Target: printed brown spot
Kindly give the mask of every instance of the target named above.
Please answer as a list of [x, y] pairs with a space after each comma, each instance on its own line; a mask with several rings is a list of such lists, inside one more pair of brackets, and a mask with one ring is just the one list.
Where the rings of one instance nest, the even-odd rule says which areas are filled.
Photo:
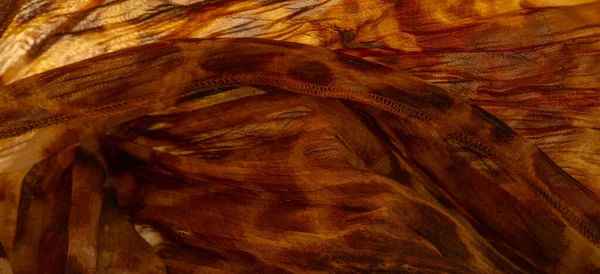
[[466, 245], [458, 234], [457, 225], [451, 220], [433, 208], [432, 207], [417, 203], [413, 206], [417, 214], [414, 219], [410, 224], [415, 232], [437, 248], [440, 253], [445, 257], [451, 259], [457, 259], [464, 262], [468, 260], [471, 256], [471, 255]]
[[497, 142], [507, 142], [514, 138], [516, 134], [510, 127], [500, 120], [480, 107], [476, 105], [472, 105], [472, 113], [474, 117], [480, 118], [487, 123], [492, 127], [491, 132], [493, 140]]
[[351, 30], [338, 30], [341, 40], [342, 43], [345, 48], [355, 48], [356, 46], [356, 44], [354, 40], [356, 36], [356, 32]]
[[[24, 81], [22, 80], [14, 82], [7, 86], [3, 87], [2, 92], [15, 98], [16, 99], [23, 99], [29, 97], [35, 93], [45, 90], [45, 89], [41, 87], [48, 83], [41, 78], [38, 78], [35, 76], [31, 78], [36, 80], [32, 81]], [[0, 88], [2, 88], [1, 84]]]
[[454, 99], [445, 93], [447, 93], [442, 89], [432, 85], [426, 84], [426, 87], [421, 91], [422, 95], [427, 103], [434, 106], [439, 109], [443, 111], [448, 109], [454, 105]]
[[364, 72], [387, 73], [394, 72], [394, 69], [388, 67], [380, 64], [376, 63], [354, 56], [338, 52], [336, 55], [336, 61], [340, 62], [342, 66], [357, 70]]
[[333, 79], [333, 75], [329, 68], [325, 65], [319, 62], [313, 61], [309, 61], [301, 64], [293, 68], [288, 72], [288, 76], [293, 79], [300, 81], [314, 84], [319, 85], [326, 85], [330, 83]]
[[281, 53], [265, 53], [243, 54], [232, 52], [218, 54], [207, 58], [201, 65], [203, 69], [217, 73], [229, 73], [253, 72], [261, 70], [272, 62], [274, 58], [284, 55]]

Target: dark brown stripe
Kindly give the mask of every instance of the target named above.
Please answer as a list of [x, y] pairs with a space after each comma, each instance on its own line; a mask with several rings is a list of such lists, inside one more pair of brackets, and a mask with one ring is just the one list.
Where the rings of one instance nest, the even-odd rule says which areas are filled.
[[300, 49], [304, 47], [304, 44], [291, 42], [274, 40], [269, 40], [257, 38], [238, 38], [243, 40], [244, 41], [271, 47], [275, 46], [280, 47], [291, 49]]
[[476, 105], [472, 105], [472, 112], [473, 116], [480, 118], [487, 123], [492, 127], [491, 132], [492, 137], [494, 141], [499, 142], [507, 142], [513, 139], [517, 135], [510, 127], [500, 120], [480, 107]]
[[12, 21], [15, 16], [18, 12], [23, 1], [17, 0], [0, 0], [0, 39], [2, 36], [6, 29]]
[[361, 72], [389, 73], [394, 71], [394, 69], [388, 67], [380, 64], [376, 63], [354, 56], [346, 54], [340, 53], [336, 53], [336, 61], [340, 62], [342, 66], [348, 67], [352, 69], [355, 69]]
[[33, 19], [48, 12], [52, 10], [54, 2], [46, 0], [30, 0], [23, 4], [20, 10], [19, 16], [15, 20], [16, 24], [23, 25], [27, 23]]
[[437, 249], [444, 257], [461, 262], [467, 262], [473, 257], [468, 248], [459, 235], [458, 226], [449, 218], [430, 206], [424, 204], [414, 203], [414, 208], [417, 213], [415, 218], [418, 219], [410, 223], [411, 228], [420, 236], [425, 239]]
[[326, 85], [332, 82], [333, 78], [333, 75], [330, 69], [325, 65], [319, 62], [313, 61], [309, 61], [301, 64], [291, 69], [287, 74], [290, 78], [296, 80], [308, 83], [319, 85]]

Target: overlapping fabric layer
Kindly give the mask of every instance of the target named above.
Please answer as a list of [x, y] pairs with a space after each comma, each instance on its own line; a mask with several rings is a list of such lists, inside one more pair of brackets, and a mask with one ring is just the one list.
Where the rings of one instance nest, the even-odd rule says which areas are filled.
[[600, 84], [598, 67], [600, 4], [589, 0], [543, 1], [431, 1], [233, 1], [229, 0], [213, 1], [147, 1], [143, 0], [115, 1], [38, 1], [21, 1], [22, 7], [0, 42], [0, 74], [4, 85], [29, 75], [116, 50], [156, 41], [178, 38], [254, 37], [289, 41], [331, 48], [392, 66], [439, 85], [481, 106], [530, 139], [564, 169], [592, 190], [597, 191], [600, 180], [600, 149], [598, 91]]
[[[478, 273], [542, 272], [557, 273], [591, 273], [600, 269], [600, 201], [597, 190], [600, 183], [598, 69], [600, 3], [551, 1], [447, 3], [368, 1], [40, 1], [7, 1], [0, 15], [0, 61], [0, 243], [0, 271], [19, 273], [176, 273], [329, 272], [352, 273], [364, 271]], [[182, 39], [252, 37], [268, 39]]]

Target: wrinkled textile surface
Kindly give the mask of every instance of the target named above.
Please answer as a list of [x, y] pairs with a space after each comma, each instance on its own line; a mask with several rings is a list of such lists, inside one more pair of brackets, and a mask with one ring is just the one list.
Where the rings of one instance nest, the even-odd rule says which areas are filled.
[[96, 1], [0, 0], [0, 273], [352, 273], [375, 272], [458, 273], [594, 273], [600, 271], [600, 43], [600, 4], [593, 1], [333, 1], [232, 1], [138, 0]]

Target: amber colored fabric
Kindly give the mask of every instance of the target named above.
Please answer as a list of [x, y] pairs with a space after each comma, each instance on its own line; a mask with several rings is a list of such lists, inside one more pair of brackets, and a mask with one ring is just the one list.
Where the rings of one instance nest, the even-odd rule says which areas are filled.
[[131, 0], [119, 1], [0, 1], [0, 273], [315, 273], [411, 272], [422, 273], [596, 273], [600, 268], [600, 151], [599, 46], [600, 4], [593, 1], [241, 1]]

